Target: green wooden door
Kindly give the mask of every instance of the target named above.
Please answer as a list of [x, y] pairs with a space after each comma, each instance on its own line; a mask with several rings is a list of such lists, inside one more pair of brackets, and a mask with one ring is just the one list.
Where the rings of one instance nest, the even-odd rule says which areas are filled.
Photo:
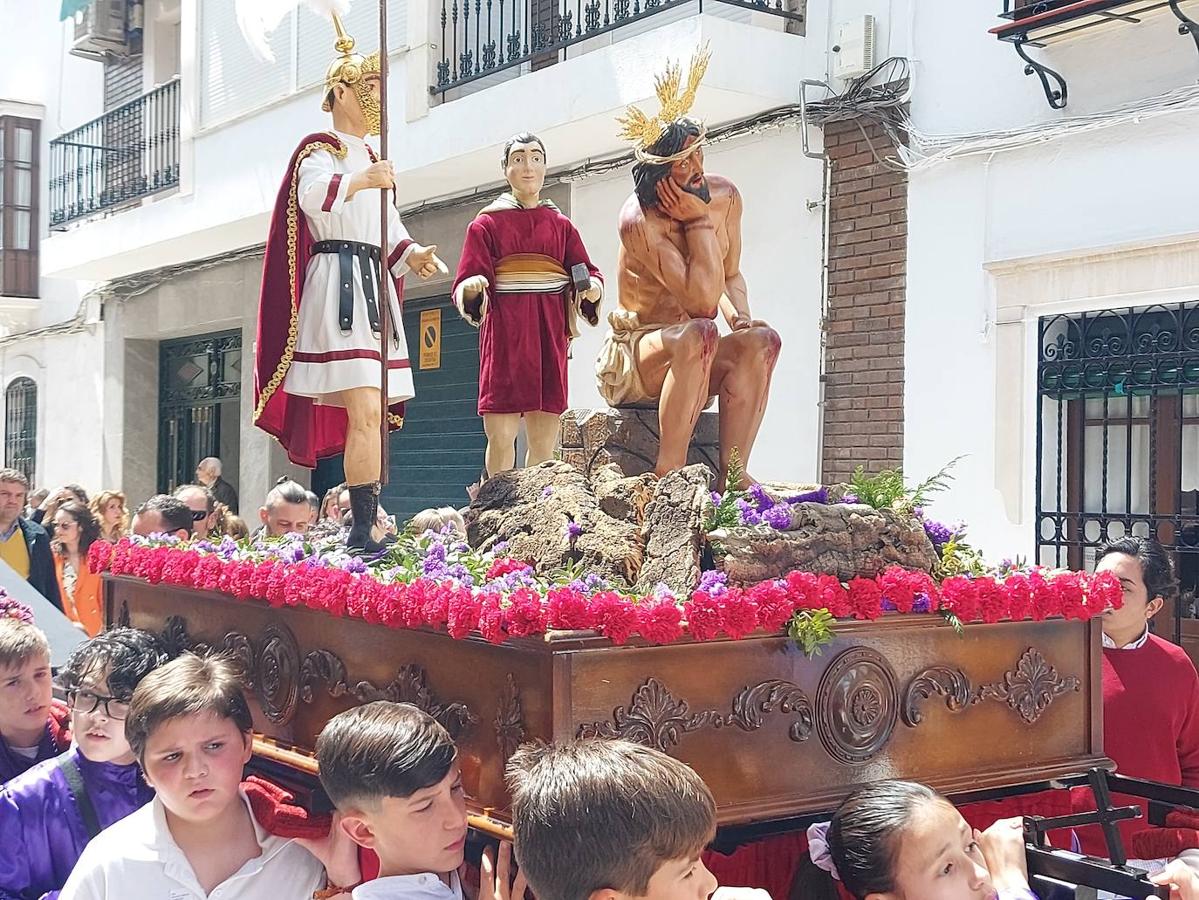
[[465, 488], [479, 479], [483, 467], [486, 442], [481, 420], [477, 414], [479, 350], [477, 330], [461, 319], [448, 295], [424, 300], [405, 301], [403, 315], [416, 395], [406, 406], [404, 429], [392, 437], [390, 448], [390, 480], [382, 495], [383, 507], [402, 521], [426, 507], [447, 506], [459, 508], [469, 503]]

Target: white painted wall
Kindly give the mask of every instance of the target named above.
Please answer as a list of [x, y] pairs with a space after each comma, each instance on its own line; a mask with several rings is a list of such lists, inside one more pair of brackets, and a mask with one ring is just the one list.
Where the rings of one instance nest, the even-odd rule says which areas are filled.
[[[1199, 186], [1187, 173], [1193, 166], [1199, 111], [1188, 111], [1060, 138], [1025, 149], [959, 159], [914, 172], [910, 182], [905, 407], [905, 470], [919, 479], [961, 453], [954, 489], [935, 503], [937, 518], [968, 520], [974, 538], [993, 558], [1032, 551], [1035, 506], [1036, 328], [1038, 317], [1048, 313], [1199, 298], [1199, 277], [1185, 262], [1189, 255], [1167, 249], [1192, 239], [1199, 226]], [[1023, 128], [1101, 112], [1195, 83], [1194, 43], [1178, 36], [1169, 11], [1147, 15], [1141, 26], [1114, 24], [1032, 53], [1068, 77], [1071, 99], [1065, 113], [1049, 109], [1035, 77], [1025, 77], [1013, 49], [985, 32], [995, 23], [999, 2], [962, 4], [951, 0], [922, 0], [912, 8], [915, 64], [912, 118], [921, 132], [931, 135]], [[1199, 3], [1187, 3], [1188, 11], [1199, 15]]]
[[[41, 107], [41, 173], [39, 181], [41, 218], [39, 226], [44, 247], [48, 233], [48, 143], [54, 137], [91, 119], [100, 112], [102, 101], [102, 70], [100, 64], [75, 58], [67, 53], [73, 36], [73, 24], [57, 22], [57, 4], [39, 4], [34, 12], [25, 3], [0, 3], [0, 33], [5, 35], [3, 63], [0, 67], [0, 103], [31, 104]], [[12, 323], [19, 328], [51, 324], [73, 316], [83, 293], [89, 286], [70, 279], [43, 279], [40, 288], [40, 301]], [[20, 114], [16, 109], [4, 111]]]
[[[806, 202], [821, 197], [823, 172], [821, 162], [803, 158], [798, 130], [790, 128], [710, 146], [705, 153], [705, 169], [732, 178], [745, 198], [742, 269], [748, 285], [750, 306], [754, 316], [770, 322], [782, 336], [783, 348], [775, 374], [770, 401], [752, 459], [752, 470], [758, 478], [807, 482], [816, 478], [819, 462], [819, 334], [821, 310], [821, 257], [822, 213], [820, 207], [809, 210]], [[631, 173], [626, 169], [573, 185], [571, 219], [581, 232], [592, 258], [606, 276], [610, 293], [604, 304], [609, 311], [616, 306], [617, 213], [632, 189]], [[602, 322], [600, 328], [586, 330], [574, 344], [569, 374], [571, 406], [604, 406], [595, 386], [594, 365], [607, 327]]]

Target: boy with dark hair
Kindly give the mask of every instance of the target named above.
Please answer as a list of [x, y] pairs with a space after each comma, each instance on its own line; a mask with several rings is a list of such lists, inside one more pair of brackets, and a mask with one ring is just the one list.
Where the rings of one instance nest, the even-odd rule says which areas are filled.
[[166, 660], [157, 637], [133, 628], [113, 628], [79, 646], [69, 658], [60, 678], [67, 694], [76, 746], [55, 758], [43, 762], [6, 784], [0, 795], [0, 898], [27, 900], [57, 895], [84, 849], [100, 831], [147, 803], [153, 794], [142, 779], [123, 731], [132, 693], [143, 677]]
[[[1095, 571], [1115, 574], [1124, 589], [1122, 607], [1107, 610], [1102, 617], [1103, 666], [1102, 670], [1104, 753], [1116, 762], [1119, 774], [1193, 788], [1199, 787], [1199, 674], [1184, 649], [1151, 633], [1148, 625], [1168, 600], [1178, 601], [1178, 586], [1167, 551], [1153, 538], [1130, 536], [1108, 544], [1100, 553]], [[1098, 825], [1077, 830], [1084, 853], [1101, 856], [1109, 855]], [[1118, 823], [1127, 847], [1132, 834], [1150, 828], [1145, 818]], [[1095, 808], [1089, 792], [1082, 788], [1074, 793], [1076, 802]], [[1145, 808], [1145, 802], [1121, 795], [1112, 800], [1119, 805], [1137, 804]]]
[[296, 841], [268, 834], [256, 821], [240, 784], [243, 770], [252, 753], [251, 714], [235, 669], [226, 659], [186, 653], [157, 670], [139, 684], [130, 704], [124, 730], [130, 747], [155, 793], [155, 800], [106, 831], [85, 850], [61, 894], [62, 900], [90, 900], [116, 896], [124, 900], [207, 900], [297, 900], [348, 897], [348, 892], [336, 886], [326, 887], [325, 865], [329, 866], [329, 878], [342, 885], [358, 882], [358, 865], [354, 846], [347, 840]]
[[56, 756], [70, 746], [69, 713], [64, 705], [53, 699], [49, 649], [46, 637], [33, 623], [32, 611], [9, 599], [0, 599], [0, 786], [42, 761]]
[[463, 860], [467, 826], [465, 797], [455, 746], [447, 731], [430, 716], [411, 705], [377, 701], [341, 713], [329, 721], [317, 739], [316, 750], [322, 784], [340, 814], [340, 827], [356, 844], [374, 851], [380, 860], [380, 878], [355, 887], [353, 900], [378, 900], [411, 896], [434, 900], [462, 900], [463, 894], [457, 871]]
[[699, 776], [687, 765], [651, 748], [625, 741], [584, 740], [560, 745], [528, 745], [515, 752], [508, 766], [517, 859], [537, 900], [625, 900], [632, 897], [653, 900], [707, 900], [718, 887], [717, 881], [701, 860], [702, 851], [715, 835], [716, 809], [712, 794]]

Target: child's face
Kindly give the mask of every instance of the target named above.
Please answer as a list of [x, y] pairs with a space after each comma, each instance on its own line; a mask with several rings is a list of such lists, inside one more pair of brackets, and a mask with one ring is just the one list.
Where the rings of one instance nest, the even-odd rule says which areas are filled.
[[993, 900], [997, 896], [979, 846], [974, 839], [972, 831], [958, 811], [944, 800], [923, 803], [913, 814], [900, 840], [895, 859], [895, 892], [869, 895], [868, 900]]
[[394, 875], [452, 872], [462, 864], [467, 827], [465, 794], [458, 765], [454, 764], [441, 782], [405, 798], [387, 797], [368, 810], [349, 811], [342, 820], [344, 830], [360, 845], [374, 850], [380, 858], [381, 874]]
[[226, 812], [231, 804], [241, 802], [238, 792], [244, 769], [252, 753], [250, 736], [241, 732], [235, 722], [211, 712], [203, 712], [167, 720], [152, 732], [147, 739], [142, 762], [146, 780], [156, 791], [166, 809], [178, 818], [191, 823], [210, 821]]
[[27, 735], [39, 734], [45, 728], [52, 696], [52, 679], [48, 655], [38, 653], [13, 666], [0, 667], [0, 735], [24, 737], [27, 741]]
[[125, 719], [128, 713], [129, 697], [114, 697], [108, 683], [109, 668], [100, 666], [85, 674], [76, 690], [67, 696], [71, 706], [71, 728], [74, 739], [84, 757], [94, 762], [124, 764], [132, 763], [134, 758], [124, 734]]
[[706, 900], [718, 887], [718, 881], [706, 867], [698, 855], [694, 857], [668, 861], [658, 868], [650, 878], [646, 894], [644, 900]]

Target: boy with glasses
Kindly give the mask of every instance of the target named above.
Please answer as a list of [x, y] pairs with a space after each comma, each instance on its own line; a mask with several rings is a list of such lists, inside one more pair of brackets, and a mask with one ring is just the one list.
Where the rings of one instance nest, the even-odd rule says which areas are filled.
[[43, 897], [56, 898], [88, 842], [104, 829], [149, 802], [154, 794], [142, 777], [124, 732], [133, 690], [144, 677], [167, 659], [156, 636], [133, 628], [113, 628], [75, 649], [60, 676], [70, 707], [75, 746], [58, 757], [41, 763], [4, 786], [0, 799], [0, 900], [36, 900]]

